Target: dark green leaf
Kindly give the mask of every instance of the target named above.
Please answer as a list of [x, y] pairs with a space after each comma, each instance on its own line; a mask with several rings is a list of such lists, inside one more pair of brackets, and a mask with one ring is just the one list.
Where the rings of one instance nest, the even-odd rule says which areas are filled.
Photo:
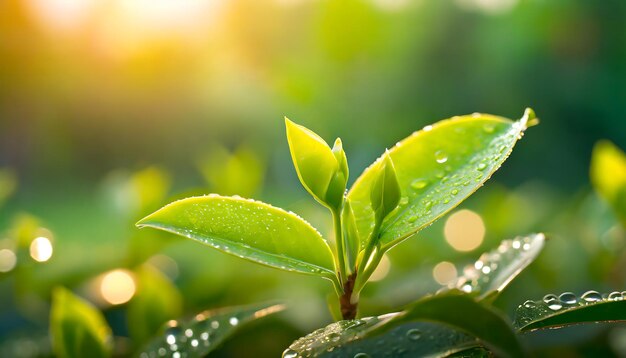
[[466, 334], [461, 333], [439, 324], [427, 322], [417, 322], [395, 325], [386, 332], [382, 334], [370, 337], [366, 337], [368, 333], [387, 322], [399, 313], [397, 313], [377, 317], [371, 317], [355, 320], [335, 322], [295, 341], [283, 354], [284, 358], [307, 357], [383, 357], [387, 356], [398, 357], [441, 357], [479, 344], [476, 339]]
[[154, 339], [141, 353], [140, 357], [145, 358], [157, 356], [182, 357], [204, 357], [219, 346], [222, 342], [231, 336], [241, 327], [255, 320], [283, 310], [285, 306], [278, 304], [257, 304], [246, 306], [231, 307], [200, 313], [188, 322], [182, 322], [172, 321], [165, 326], [162, 335]]
[[308, 223], [296, 215], [260, 202], [236, 197], [224, 197], [216, 195], [187, 198], [170, 204], [141, 220], [137, 225], [141, 227], [150, 227], [174, 233], [203, 243], [226, 253], [255, 262], [280, 269], [322, 276], [332, 280], [335, 276], [333, 257], [329, 247], [319, 233]]
[[489, 306], [479, 303], [473, 297], [453, 291], [441, 294], [423, 298], [412, 305], [399, 315], [394, 317], [387, 323], [378, 327], [373, 333], [377, 331], [385, 331], [394, 325], [417, 321], [427, 321], [441, 323], [463, 331], [481, 340], [484, 345], [500, 356], [515, 357], [524, 357], [524, 351], [512, 327], [501, 314]]
[[605, 322], [626, 321], [626, 292], [613, 292], [604, 296], [595, 291], [588, 291], [579, 297], [573, 293], [569, 292], [558, 295], [548, 294], [541, 300], [536, 301], [528, 300], [518, 307], [516, 311], [514, 325], [518, 330], [523, 332], [549, 328], [557, 328], [570, 325], [593, 322]]

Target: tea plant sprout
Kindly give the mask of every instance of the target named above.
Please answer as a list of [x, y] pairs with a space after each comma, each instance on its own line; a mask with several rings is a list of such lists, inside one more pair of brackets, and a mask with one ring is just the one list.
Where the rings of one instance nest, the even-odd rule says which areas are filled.
[[295, 168], [302, 185], [314, 198], [331, 212], [334, 228], [334, 238], [325, 238], [307, 222], [295, 214], [255, 200], [213, 194], [175, 201], [136, 223], [140, 227], [151, 227], [187, 237], [229, 254], [278, 269], [323, 277], [332, 282], [340, 303], [341, 317], [354, 320], [357, 314], [360, 293], [386, 252], [444, 215], [477, 190], [504, 162], [526, 129], [537, 122], [534, 112], [528, 108], [520, 120], [513, 121], [500, 117], [479, 113], [455, 117], [424, 127], [390, 148], [358, 177], [352, 187], [346, 192], [349, 173], [347, 157], [339, 137], [331, 148], [326, 141], [309, 129], [285, 119], [288, 143]]

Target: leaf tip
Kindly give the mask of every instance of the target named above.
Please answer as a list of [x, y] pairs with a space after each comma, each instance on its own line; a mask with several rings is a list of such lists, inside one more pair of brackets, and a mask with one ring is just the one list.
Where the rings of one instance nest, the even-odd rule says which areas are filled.
[[537, 117], [533, 109], [529, 107], [528, 106], [525, 110], [520, 122], [524, 128], [527, 128], [532, 127], [537, 125], [541, 122], [540, 121]]

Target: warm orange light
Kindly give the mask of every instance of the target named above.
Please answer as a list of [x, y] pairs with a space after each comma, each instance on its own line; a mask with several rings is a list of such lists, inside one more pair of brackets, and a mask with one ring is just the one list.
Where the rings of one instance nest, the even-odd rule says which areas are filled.
[[453, 281], [457, 276], [457, 270], [454, 264], [444, 261], [437, 264], [433, 269], [433, 277], [438, 284], [442, 285], [446, 285]]

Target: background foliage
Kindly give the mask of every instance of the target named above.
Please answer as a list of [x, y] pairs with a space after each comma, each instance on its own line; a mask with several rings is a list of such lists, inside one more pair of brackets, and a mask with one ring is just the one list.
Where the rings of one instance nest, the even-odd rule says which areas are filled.
[[[458, 0], [454, 1], [360, 0], [290, 0], [170, 1], [11, 0], [0, 3], [0, 188], [0, 312], [0, 352], [20, 352], [25, 356], [49, 353], [48, 320], [51, 293], [56, 286], [65, 285], [101, 309], [123, 354], [136, 349], [126, 337], [145, 337], [156, 323], [129, 330], [129, 319], [147, 314], [136, 308], [146, 276], [173, 282], [173, 288], [160, 302], [178, 302], [172, 312], [163, 312], [164, 320], [210, 308], [277, 299], [285, 300], [289, 309], [241, 331], [235, 340], [227, 341], [216, 355], [235, 356], [254, 346], [256, 351], [276, 356], [296, 338], [331, 321], [323, 297], [333, 289], [326, 282], [255, 266], [158, 232], [136, 231], [135, 221], [174, 199], [202, 193], [239, 194], [292, 210], [329, 233], [331, 226], [324, 212], [300, 186], [291, 164], [283, 127], [284, 115], [320, 133], [328, 142], [341, 135], [354, 178], [385, 148], [435, 120], [477, 111], [518, 118], [523, 107], [533, 106], [543, 123], [530, 131], [492, 181], [456, 211], [391, 252], [378, 276], [386, 279], [369, 285], [362, 294], [363, 315], [387, 313], [439, 287], [453, 267], [459, 276], [476, 254], [496, 247], [501, 240], [530, 232], [546, 231], [550, 239], [540, 257], [495, 303], [509, 313], [523, 299], [548, 293], [625, 290], [626, 282], [625, 232], [613, 210], [625, 207], [611, 197], [606, 204], [590, 187], [589, 169], [593, 144], [603, 138], [626, 150], [626, 4], [622, 1]], [[602, 326], [568, 328], [567, 334], [533, 333], [526, 335], [546, 354], [626, 354], [626, 327]], [[114, 304], [104, 296], [105, 279], [111, 271], [126, 274], [137, 293], [128, 303]], [[450, 245], [459, 227], [475, 229], [476, 244], [465, 247]], [[594, 170], [595, 177], [611, 177], [619, 169]], [[50, 241], [53, 255], [39, 262], [49, 250], [40, 236]]]

